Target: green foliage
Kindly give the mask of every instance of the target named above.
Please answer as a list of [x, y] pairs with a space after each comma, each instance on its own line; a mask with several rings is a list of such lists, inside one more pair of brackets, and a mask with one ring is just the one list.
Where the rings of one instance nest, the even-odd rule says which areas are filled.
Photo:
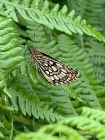
[[[70, 139], [75, 140], [75, 139], [82, 140], [86, 140], [85, 138], [80, 135], [84, 135], [88, 138], [86, 139], [96, 139], [94, 138], [101, 140], [101, 139], [105, 139], [105, 128], [104, 130], [105, 121], [102, 120], [105, 118], [105, 112], [99, 110], [91, 109], [83, 106], [82, 115], [69, 118], [59, 122], [55, 124], [51, 124], [43, 127], [38, 131], [34, 133], [30, 133], [26, 134], [25, 133], [21, 134], [14, 139], [16, 140], [20, 140], [33, 139], [45, 139], [62, 140]], [[75, 131], [76, 130], [78, 131]]]
[[[98, 30], [100, 30], [105, 36], [104, 24], [105, 20], [104, 22], [104, 10], [103, 6], [105, 2], [104, 0], [97, 1], [99, 0], [91, 1], [92, 0], [87, 1], [83, 1], [82, 3], [78, 0], [79, 1], [73, 0], [68, 0], [68, 5], [69, 9], [74, 10], [75, 10], [77, 16], [79, 12], [80, 13], [82, 14], [81, 15], [82, 19], [86, 18], [87, 23], [91, 24], [92, 26], [98, 28]], [[105, 77], [105, 72], [104, 70], [105, 66], [104, 61], [105, 63], [105, 57], [104, 53], [105, 49], [103, 42], [102, 43], [98, 42], [97, 41], [95, 38], [86, 37], [82, 37], [81, 40], [82, 45], [84, 48], [84, 43], [82, 43], [83, 40], [85, 40], [85, 48], [87, 52], [88, 50], [88, 54], [90, 58], [90, 60], [96, 67], [95, 71], [94, 71], [98, 78], [102, 81], [104, 82], [105, 80], [104, 75]], [[81, 8], [81, 7], [83, 8], [81, 12]]]
[[23, 59], [23, 57], [22, 56], [18, 56], [19, 52], [20, 54], [21, 49], [20, 47], [14, 48], [15, 44], [16, 46], [17, 40], [15, 36], [15, 33], [13, 33], [13, 27], [9, 26], [12, 24], [12, 19], [7, 18], [7, 19], [3, 17], [0, 17], [1, 24], [0, 25], [0, 30], [1, 28], [0, 33], [1, 37], [0, 38], [0, 88], [3, 92], [9, 96], [10, 96], [7, 89], [6, 76], [7, 78], [10, 72], [18, 68], [19, 67], [18, 65]]
[[[16, 135], [21, 134], [15, 138], [16, 140], [21, 139], [74, 139], [82, 140], [95, 138], [98, 139], [104, 139], [105, 137], [104, 121], [105, 115], [104, 111], [105, 107], [104, 103], [105, 101], [105, 89], [104, 85], [105, 77], [105, 48], [104, 43], [105, 39], [104, 35], [104, 11], [103, 7], [105, 2], [104, 0], [100, 1], [96, 0], [94, 2], [90, 0], [88, 1], [84, 1], [68, 0], [66, 4], [63, 0], [58, 4], [52, 3], [56, 1], [38, 0], [22, 0], [24, 1], [16, 0], [7, 1], [5, 0], [0, 0], [0, 121], [0, 139], [12, 140]], [[70, 84], [65, 84], [57, 86], [49, 83], [45, 80], [37, 69], [34, 63], [31, 62], [27, 46], [33, 46], [40, 51], [48, 54], [63, 63], [77, 70], [80, 75], [76, 81]], [[58, 123], [42, 127], [45, 124], [53, 123], [56, 122]], [[23, 132], [30, 132], [32, 133], [27, 133], [19, 134]], [[90, 109], [83, 106], [92, 107]], [[68, 5], [61, 6], [63, 3]], [[32, 132], [38, 130], [36, 133]], [[99, 31], [103, 33], [102, 35]]]

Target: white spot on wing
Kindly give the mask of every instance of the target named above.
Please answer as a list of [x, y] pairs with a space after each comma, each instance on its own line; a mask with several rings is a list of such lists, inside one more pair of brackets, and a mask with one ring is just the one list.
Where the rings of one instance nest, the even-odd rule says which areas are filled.
[[69, 72], [69, 78], [71, 78], [71, 74]]
[[57, 71], [57, 68], [53, 66], [52, 65], [52, 69], [55, 71]]
[[53, 62], [51, 61], [49, 61], [49, 64], [53, 65]]
[[47, 76], [49, 73], [49, 71], [46, 71]]
[[58, 63], [55, 64], [59, 67], [61, 67], [63, 66]]
[[69, 76], [67, 80], [70, 81], [70, 77]]
[[54, 80], [54, 77], [50, 76], [51, 80]]
[[56, 75], [61, 79], [62, 79], [62, 76], [60, 75]]
[[61, 71], [64, 71], [62, 72], [67, 73], [67, 71], [65, 69], [61, 69]]
[[69, 82], [70, 80], [70, 78], [69, 78], [65, 81]]
[[60, 75], [62, 78], [65, 77], [64, 75], [60, 73]]
[[54, 77], [56, 80], [60, 80], [59, 79], [55, 74]]
[[50, 70], [49, 68], [49, 72], [52, 72], [51, 68]]
[[65, 76], [67, 75], [63, 72], [60, 73], [64, 76]]
[[44, 73], [46, 72], [41, 69], [41, 71], [44, 77], [50, 82], [52, 82], [50, 77], [46, 74]]
[[46, 63], [43, 64], [46, 66], [48, 66], [48, 64]]

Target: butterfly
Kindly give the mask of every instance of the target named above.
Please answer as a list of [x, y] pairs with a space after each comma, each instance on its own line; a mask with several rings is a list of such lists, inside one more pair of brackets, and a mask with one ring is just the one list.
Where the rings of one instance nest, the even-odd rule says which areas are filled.
[[53, 58], [49, 55], [45, 53], [41, 52], [40, 52], [36, 49], [35, 48], [30, 46], [31, 47], [28, 47], [29, 52], [30, 50], [31, 56], [31, 57], [36, 64], [39, 70], [46, 80], [50, 82], [50, 83], [57, 84], [55, 85], [66, 83], [70, 83], [76, 80], [79, 75], [79, 73], [77, 71], [70, 67], [65, 65], [65, 64], [62, 63]]

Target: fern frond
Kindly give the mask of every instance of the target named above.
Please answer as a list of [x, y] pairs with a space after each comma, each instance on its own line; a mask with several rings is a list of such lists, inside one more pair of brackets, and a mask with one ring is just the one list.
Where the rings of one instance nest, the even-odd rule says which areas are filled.
[[[62, 36], [59, 36], [59, 40], [58, 40], [60, 45], [59, 48], [59, 52], [62, 51], [63, 51], [62, 56], [60, 60], [64, 62], [65, 63], [70, 63], [70, 65], [74, 67], [74, 65], [77, 67], [77, 68], [79, 72], [81, 77], [79, 77], [78, 81], [80, 82], [78, 86], [78, 90], [76, 86], [73, 88], [75, 89], [74, 96], [76, 92], [78, 96], [89, 103], [91, 107], [96, 107], [96, 106], [100, 108], [101, 107], [99, 102], [96, 96], [96, 94], [97, 94], [102, 91], [102, 87], [105, 91], [104, 87], [100, 86], [95, 86], [101, 82], [94, 76], [92, 74], [94, 70], [91, 63], [89, 63], [89, 59], [83, 49], [79, 49], [69, 38], [64, 35], [60, 35]], [[65, 88], [67, 88], [69, 92], [71, 88], [71, 85], [69, 85]], [[75, 85], [76, 83], [77, 82], [73, 83]], [[72, 63], [75, 64], [73, 65], [72, 65]], [[64, 47], [65, 45], [65, 49]], [[84, 59], [85, 57], [85, 61]], [[102, 92], [104, 93], [104, 91]], [[78, 93], [79, 91], [79, 95]]]
[[[12, 120], [9, 120], [10, 118], [9, 119], [8, 118], [6, 118], [6, 116], [3, 115], [2, 119], [3, 119], [2, 122], [0, 122], [0, 132], [1, 134], [0, 134], [0, 138], [1, 140], [8, 140], [8, 139], [12, 139], [13, 138], [13, 127], [12, 126], [13, 125], [13, 121]], [[9, 116], [8, 117], [9, 117]], [[7, 120], [8, 119], [8, 120]]]
[[[82, 114], [83, 116], [76, 117], [67, 119], [67, 120], [62, 121], [59, 123], [73, 127], [77, 126], [76, 127], [77, 129], [82, 130], [81, 133], [85, 134], [85, 132], [87, 132], [93, 136], [91, 137], [96, 137], [98, 139], [105, 139], [105, 132], [104, 125], [100, 123], [102, 121], [104, 124], [104, 120], [103, 122], [102, 120], [105, 114], [104, 112], [99, 110], [87, 108], [85, 107], [83, 107]], [[84, 132], [84, 133], [82, 132], [83, 130]], [[102, 119], [101, 117], [102, 114]]]
[[91, 134], [89, 133], [93, 134], [93, 137], [97, 137], [95, 138], [100, 139], [105, 138], [104, 129], [104, 125], [103, 125], [98, 122], [93, 120], [94, 119], [83, 117], [73, 117], [75, 118], [71, 118], [65, 121], [66, 122], [61, 122], [62, 124], [67, 125], [74, 127], [76, 126], [77, 128], [78, 129], [86, 132], [87, 130], [89, 134]]
[[18, 56], [19, 52], [20, 54], [21, 49], [20, 47], [14, 48], [16, 46], [17, 40], [14, 33], [13, 32], [13, 28], [11, 26], [12, 20], [10, 19], [6, 19], [2, 17], [0, 19], [1, 22], [0, 27], [0, 34], [1, 32], [0, 37], [0, 65], [1, 63], [0, 68], [0, 89], [2, 89], [4, 93], [6, 93], [9, 97], [9, 94], [7, 90], [6, 78], [9, 76], [10, 72], [11, 72], [19, 67], [19, 65], [18, 65], [23, 59], [23, 57], [22, 56]]
[[[85, 18], [88, 24], [90, 24], [94, 27], [97, 27], [99, 30], [104, 32], [104, 23], [103, 18], [104, 20], [103, 10], [104, 2], [103, 0], [101, 1], [96, 1], [98, 0], [92, 1], [90, 0], [86, 1], [82, 1], [68, 0], [68, 6], [75, 10], [77, 16], [80, 12], [83, 20]], [[105, 78], [102, 78], [105, 76], [104, 69], [105, 65], [104, 67], [105, 60], [104, 53], [105, 49], [104, 48], [104, 44], [99, 42], [95, 39], [90, 37], [85, 36], [81, 36], [81, 37], [78, 41], [78, 45], [79, 45], [85, 48], [88, 52], [89, 58], [90, 56], [90, 61], [92, 62], [95, 67], [96, 67], [94, 72], [97, 77], [103, 82], [105, 81]]]
[[96, 41], [92, 41], [88, 44], [90, 44], [90, 47], [86, 48], [86, 49], [88, 53], [89, 58], [90, 56], [90, 61], [92, 62], [95, 67], [95, 76], [96, 74], [98, 78], [103, 82], [105, 81], [104, 76], [105, 75], [104, 68], [105, 60], [105, 56], [104, 52], [105, 52], [104, 44], [102, 43], [100, 43]]
[[[71, 8], [75, 10], [77, 16], [79, 12], [80, 14], [81, 12], [81, 16], [83, 20], [85, 18], [88, 24], [90, 24], [94, 27], [97, 27], [99, 30], [104, 32], [104, 28], [103, 24], [104, 24], [103, 18], [104, 20], [103, 10], [104, 2], [103, 0], [101, 1], [96, 1], [98, 0], [93, 1], [89, 0], [90, 1], [83, 1], [77, 0], [79, 1], [72, 0], [68, 0], [68, 3], [69, 9]], [[87, 52], [88, 50], [88, 55], [90, 55], [90, 60], [93, 64], [96, 67], [94, 72], [97, 77], [103, 82], [104, 82], [104, 78], [103, 77], [105, 76], [104, 69], [104, 64], [105, 62], [104, 57], [104, 53], [105, 49], [104, 48], [104, 44], [99, 42], [95, 39], [90, 37], [85, 36], [81, 36], [79, 40], [76, 41], [78, 41], [78, 45], [84, 47]]]
[[0, 111], [3, 113], [13, 112], [14, 110], [15, 109], [11, 107], [4, 102], [5, 101], [0, 98]]
[[83, 107], [82, 110], [82, 111], [81, 115], [87, 117], [89, 117], [100, 122], [100, 123], [105, 124], [105, 112], [101, 110], [96, 109], [98, 110], [94, 109], [92, 109], [91, 107], [91, 109], [87, 107]]
[[[53, 122], [64, 119], [65, 118], [61, 116], [57, 114], [56, 115], [53, 111], [53, 108], [50, 108], [49, 110], [49, 106], [44, 103], [45, 102], [40, 101], [40, 99], [37, 95], [37, 90], [33, 91], [31, 85], [28, 81], [28, 79], [22, 76], [20, 76], [19, 75], [18, 80], [14, 81], [13, 79], [13, 84], [11, 80], [10, 85], [13, 85], [11, 86], [10, 86], [9, 91], [11, 94], [12, 98], [11, 100], [15, 110], [18, 111], [20, 109], [23, 115], [26, 115], [27, 114], [31, 116], [31, 115], [38, 119], [41, 118], [41, 119], [45, 119], [49, 122], [51, 121]], [[24, 87], [23, 85], [24, 82]]]
[[85, 18], [87, 22], [88, 23], [92, 25], [92, 26], [97, 28], [101, 30], [102, 30], [101, 26], [100, 25], [100, 16], [103, 11], [104, 0], [98, 1], [99, 0], [91, 1], [92, 0], [84, 1], [82, 2], [81, 0], [75, 1], [77, 0], [68, 0], [68, 7], [70, 7], [69, 9], [71, 8], [75, 10], [76, 11], [76, 15], [78, 15], [78, 13], [81, 13], [82, 19]]
[[[42, 140], [40, 139], [53, 140], [66, 140], [67, 138], [69, 139], [76, 140], [74, 139], [83, 140], [87, 140], [84, 138], [77, 132], [71, 128], [67, 127], [69, 126], [59, 125], [48, 125], [50, 126], [46, 126], [39, 130], [38, 132], [34, 133], [25, 134], [25, 133], [19, 135], [13, 140], [22, 140], [31, 139], [29, 138], [34, 139], [38, 139]], [[61, 134], [61, 136], [60, 138], [58, 134]]]
[[[92, 109], [85, 107], [84, 107], [82, 111], [82, 115], [84, 116], [79, 116], [71, 117], [67, 119], [60, 121], [59, 122], [55, 124], [51, 124], [43, 127], [37, 132], [33, 133], [30, 133], [25, 135], [25, 133], [21, 134], [16, 137], [16, 140], [21, 139], [25, 137], [25, 139], [28, 138], [32, 137], [33, 138], [42, 138], [39, 136], [45, 136], [46, 140], [49, 136], [53, 136], [52, 139], [58, 138], [59, 139], [64, 139], [62, 138], [70, 139], [72, 138], [73, 140], [78, 139], [82, 140], [89, 139], [105, 139], [105, 133], [104, 124], [102, 124], [101, 120], [102, 120], [105, 114], [103, 111], [95, 110], [97, 109]], [[103, 123], [105, 122], [104, 120]], [[101, 116], [102, 114], [102, 118]], [[76, 131], [77, 129], [77, 133]]]
[[[31, 21], [31, 22], [34, 21], [40, 24], [42, 24], [50, 28], [51, 29], [55, 28], [60, 31], [62, 31], [68, 34], [77, 33], [82, 35], [83, 33], [83, 32], [98, 39], [98, 40], [102, 40], [105, 41], [105, 38], [98, 32], [96, 28], [92, 29], [91, 25], [86, 25], [86, 20], [81, 21], [81, 17], [79, 16], [75, 19], [73, 20], [75, 12], [73, 11], [71, 11], [67, 16], [67, 12], [68, 10], [66, 4], [59, 12], [59, 5], [57, 4], [56, 3], [55, 7], [50, 10], [49, 9], [49, 4], [47, 0], [44, 1], [42, 8], [41, 5], [41, 0], [35, 1], [33, 0], [31, 3], [31, 5], [25, 1], [21, 3], [21, 6], [17, 4], [10, 2], [2, 1], [0, 2], [4, 3], [7, 9], [11, 9], [10, 14], [13, 18], [14, 20], [14, 15], [15, 15], [15, 19], [17, 22], [16, 14], [13, 14], [15, 13], [15, 7], [21, 17], [26, 20]], [[25, 6], [25, 7], [23, 6], [24, 4]], [[30, 9], [28, 8], [31, 7]], [[41, 6], [41, 11], [40, 9]]]

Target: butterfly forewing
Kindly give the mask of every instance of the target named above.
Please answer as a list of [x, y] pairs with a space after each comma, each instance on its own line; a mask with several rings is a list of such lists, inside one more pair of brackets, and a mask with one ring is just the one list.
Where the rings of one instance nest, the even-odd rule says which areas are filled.
[[72, 68], [71, 69], [68, 65], [67, 67], [66, 65], [61, 63], [55, 59], [48, 55], [44, 53], [38, 51], [34, 48], [32, 47], [27, 48], [30, 50], [31, 56], [33, 60], [34, 61], [35, 61], [37, 65], [39, 70], [42, 74], [50, 83], [59, 84], [67, 83], [71, 83], [71, 82], [76, 80], [78, 76], [79, 75], [77, 71]]

